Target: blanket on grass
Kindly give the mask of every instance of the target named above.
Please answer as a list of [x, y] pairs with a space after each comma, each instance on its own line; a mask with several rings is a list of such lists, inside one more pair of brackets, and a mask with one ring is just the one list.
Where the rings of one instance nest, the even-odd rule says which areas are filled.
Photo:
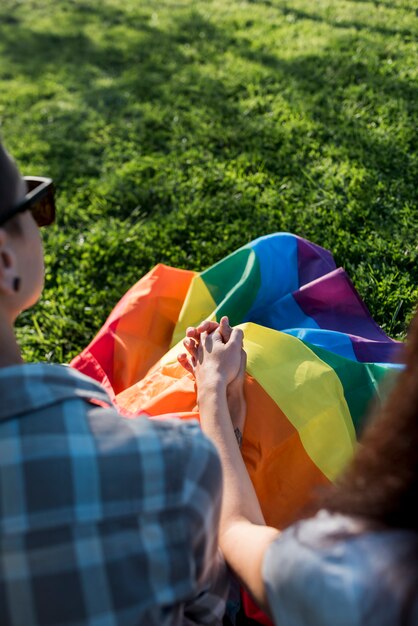
[[[276, 233], [252, 241], [201, 273], [158, 265], [142, 278], [122, 297], [93, 341], [70, 364], [102, 383], [121, 412], [130, 418], [142, 414], [157, 419], [175, 415], [183, 419], [198, 418], [194, 381], [177, 362], [176, 355], [183, 350], [181, 342], [187, 327], [208, 319], [218, 320], [228, 314], [231, 325], [240, 325], [244, 332], [244, 346], [248, 356], [245, 390], [248, 407], [242, 447], [242, 454], [255, 488], [267, 523], [281, 529], [297, 518], [315, 488], [334, 480], [350, 458], [371, 402], [378, 401], [382, 392], [379, 383], [388, 371], [396, 372], [401, 361], [400, 344], [388, 337], [374, 321], [344, 270], [337, 267], [330, 252], [315, 244], [292, 234]], [[247, 613], [256, 616], [247, 599]]]

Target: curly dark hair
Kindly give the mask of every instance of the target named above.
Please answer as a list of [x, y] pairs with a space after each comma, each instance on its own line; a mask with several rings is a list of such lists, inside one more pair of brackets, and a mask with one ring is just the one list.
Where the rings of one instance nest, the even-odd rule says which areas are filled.
[[404, 358], [406, 366], [401, 372], [387, 400], [372, 418], [362, 436], [356, 453], [350, 465], [325, 497], [326, 507], [330, 510], [363, 517], [382, 526], [406, 529], [418, 530], [418, 508], [416, 504], [418, 497], [418, 312], [412, 321], [404, 348]]

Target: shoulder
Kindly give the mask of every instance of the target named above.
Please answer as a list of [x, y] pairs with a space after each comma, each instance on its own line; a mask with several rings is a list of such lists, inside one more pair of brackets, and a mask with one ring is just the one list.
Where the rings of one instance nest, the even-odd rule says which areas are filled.
[[[152, 419], [146, 417], [126, 418], [120, 414], [102, 385], [68, 366], [38, 363], [21, 365], [0, 370], [0, 396], [2, 400], [0, 411], [0, 425], [3, 417], [6, 423], [14, 418], [20, 423], [19, 435], [32, 440], [35, 429], [37, 435], [60, 435], [68, 437], [72, 456], [86, 455], [87, 447], [82, 445], [90, 438], [95, 440], [95, 446], [90, 453], [99, 456], [111, 456], [115, 459], [127, 453], [142, 457], [142, 468], [152, 467], [155, 472], [159, 463], [167, 470], [171, 468], [174, 475], [190, 472], [198, 475], [209, 464], [213, 472], [219, 464], [214, 446], [203, 434], [196, 420], [184, 421], [176, 418]], [[21, 420], [24, 415], [30, 419]]]
[[[140, 416], [136, 418], [126, 418], [121, 416], [113, 409], [94, 408], [89, 410], [87, 417], [88, 429], [87, 437], [91, 436], [100, 477], [107, 500], [123, 499], [127, 502], [137, 502], [136, 506], [144, 511], [166, 510], [176, 508], [182, 509], [197, 500], [201, 504], [204, 497], [208, 500], [213, 499], [220, 493], [221, 469], [219, 458], [215, 448], [208, 438], [203, 434], [197, 421], [193, 420], [188, 421], [172, 418], [161, 420]], [[84, 420], [80, 419], [80, 430]], [[76, 426], [72, 423], [73, 434]]]
[[[263, 574], [270, 605], [277, 622], [285, 622], [289, 615], [293, 615], [295, 626], [304, 623], [308, 614], [311, 626], [324, 626], [328, 624], [384, 626], [397, 624], [403, 597], [411, 582], [401, 571], [412, 546], [418, 547], [418, 536], [414, 533], [390, 530], [371, 532], [364, 532], [359, 521], [343, 515], [332, 515], [321, 511], [313, 518], [293, 524], [269, 547], [264, 561]], [[338, 604], [338, 617], [334, 609]], [[382, 615], [381, 606], [386, 609]]]
[[171, 467], [174, 474], [184, 475], [191, 473], [195, 475], [205, 471], [207, 465], [212, 471], [220, 465], [215, 447], [212, 443], [203, 433], [197, 420], [183, 420], [173, 417], [161, 419], [142, 415], [132, 418], [127, 418], [119, 414], [115, 408], [105, 410], [100, 407], [91, 407], [88, 412], [88, 418], [92, 434], [97, 438], [106, 442], [106, 447], [100, 448], [103, 452], [116, 453], [126, 447], [137, 451], [144, 460], [151, 457], [162, 460], [167, 468]]
[[[183, 422], [179, 419], [153, 420], [143, 417], [129, 419], [121, 416], [100, 384], [70, 368], [63, 366], [38, 364], [4, 369], [0, 374], [0, 430], [3, 441], [9, 441], [7, 453], [0, 462], [0, 472], [6, 472], [8, 467], [30, 467], [30, 471], [24, 473], [24, 490], [44, 513], [30, 516], [22, 514], [22, 527], [56, 523], [74, 519], [93, 520], [142, 512], [156, 513], [185, 507], [194, 498], [201, 503], [204, 495], [216, 497], [221, 479], [218, 456], [212, 444], [202, 433], [197, 421]], [[3, 404], [3, 390], [8, 398]]]
[[19, 365], [5, 368], [0, 370], [0, 396], [2, 400], [0, 408], [0, 419], [8, 419], [27, 414], [31, 414], [38, 411], [44, 411], [51, 407], [56, 407], [70, 401], [95, 399], [105, 405], [111, 406], [111, 401], [106, 391], [99, 383], [67, 366], [37, 363]]
[[158, 420], [141, 417], [128, 422], [134, 432], [143, 457], [155, 456], [159, 457], [164, 465], [165, 478], [169, 492], [181, 494], [181, 500], [189, 502], [198, 497], [198, 492], [203, 496], [203, 492], [214, 497], [216, 493], [221, 493], [221, 483], [222, 477], [220, 460], [215, 447], [208, 437], [203, 433], [198, 422], [194, 420], [188, 420], [184, 421], [177, 418]]

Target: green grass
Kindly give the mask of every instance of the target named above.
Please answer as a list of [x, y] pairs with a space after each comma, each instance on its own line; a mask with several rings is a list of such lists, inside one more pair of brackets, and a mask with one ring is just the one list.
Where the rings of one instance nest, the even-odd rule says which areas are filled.
[[200, 270], [257, 236], [286, 229], [329, 248], [348, 272], [377, 322], [392, 336], [402, 338], [418, 297], [418, 163], [417, 159], [418, 95], [418, 19], [412, 0], [246, 0], [0, 0], [0, 133], [25, 174], [53, 175], [58, 191], [59, 225], [45, 235], [47, 274], [43, 301], [20, 319], [19, 334], [26, 358], [66, 362], [90, 341], [121, 294], [157, 262]]

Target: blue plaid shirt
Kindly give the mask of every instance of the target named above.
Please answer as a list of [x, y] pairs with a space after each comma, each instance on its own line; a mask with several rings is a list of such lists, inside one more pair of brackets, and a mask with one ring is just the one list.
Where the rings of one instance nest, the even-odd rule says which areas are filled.
[[197, 423], [177, 420], [153, 421], [143, 417], [129, 420], [121, 417], [100, 385], [69, 367], [43, 364], [27, 364], [0, 369], [0, 624], [22, 626], [42, 625], [93, 626], [221, 624], [228, 589], [224, 565], [216, 548], [221, 499], [221, 466], [214, 447], [201, 432]]

